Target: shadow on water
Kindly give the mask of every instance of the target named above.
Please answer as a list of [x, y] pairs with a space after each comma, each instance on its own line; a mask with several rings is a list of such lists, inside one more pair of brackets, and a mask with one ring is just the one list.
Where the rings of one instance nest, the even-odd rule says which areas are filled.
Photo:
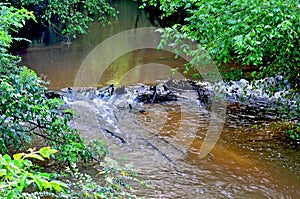
[[[155, 188], [151, 189], [138, 190], [137, 194], [148, 198], [300, 198], [300, 151], [298, 146], [290, 145], [276, 129], [278, 124], [254, 115], [253, 117], [244, 117], [240, 112], [241, 107], [230, 104], [225, 125], [220, 140], [208, 156], [203, 159], [198, 159], [198, 154], [207, 130], [209, 122], [209, 112], [198, 103], [189, 100], [162, 104], [136, 106], [137, 111], [130, 111], [124, 106], [118, 106], [108, 101], [79, 100], [68, 104], [82, 116], [75, 119], [72, 125], [78, 128], [83, 138], [90, 139], [105, 139], [116, 158], [126, 155], [128, 163], [133, 163], [135, 167], [141, 170], [140, 176]], [[36, 43], [21, 53], [24, 63], [51, 81], [50, 89], [58, 89], [73, 86], [77, 72], [81, 64], [90, 51], [107, 38], [117, 33], [137, 27], [147, 27], [152, 26], [144, 12], [138, 10], [138, 6], [135, 1], [115, 1], [116, 8], [120, 11], [119, 20], [112, 20], [112, 25], [104, 28], [99, 23], [93, 23], [87, 35], [81, 36], [70, 45], [61, 42], [48, 45]], [[182, 67], [186, 61], [179, 59], [174, 59], [174, 55], [168, 52], [148, 49], [142, 49], [127, 54], [114, 61], [107, 69], [99, 84], [103, 85], [121, 82], [129, 85], [133, 82], [120, 80], [125, 71], [129, 71], [136, 66], [149, 63], [158, 63], [174, 67]], [[164, 70], [147, 70], [147, 68], [138, 68], [132, 73], [136, 74], [135, 81], [147, 83], [153, 83], [157, 76], [170, 76], [170, 71]], [[126, 142], [122, 143], [103, 131], [103, 129], [121, 134]], [[173, 160], [171, 162], [154, 147], [163, 150]]]

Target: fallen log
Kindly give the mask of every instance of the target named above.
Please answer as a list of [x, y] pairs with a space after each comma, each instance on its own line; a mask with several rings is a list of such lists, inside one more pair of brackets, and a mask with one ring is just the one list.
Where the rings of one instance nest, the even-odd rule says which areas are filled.
[[142, 139], [144, 142], [155, 150], [159, 152], [164, 158], [170, 162], [172, 162], [174, 161], [170, 158], [164, 153], [156, 147], [156, 146], [146, 139], [142, 137], [139, 139]]
[[121, 137], [115, 133], [105, 128], [103, 128], [101, 129], [108, 133], [113, 137], [118, 139], [122, 144], [125, 144], [127, 142], [124, 140], [125, 139]]

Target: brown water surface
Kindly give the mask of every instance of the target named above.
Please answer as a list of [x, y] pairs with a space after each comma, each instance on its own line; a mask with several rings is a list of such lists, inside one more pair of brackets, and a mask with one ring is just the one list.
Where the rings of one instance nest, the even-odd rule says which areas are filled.
[[[48, 88], [58, 90], [62, 88], [73, 86], [75, 78], [82, 63], [92, 50], [107, 38], [126, 30], [144, 27], [153, 27], [144, 12], [138, 10], [138, 6], [136, 2], [123, 0], [115, 2], [115, 6], [119, 11], [118, 20], [111, 19], [113, 25], [105, 27], [98, 23], [92, 23], [88, 35], [80, 36], [70, 44], [63, 42], [46, 45], [35, 42], [27, 49], [19, 53], [22, 57], [22, 63], [28, 66], [42, 76], [51, 82]], [[140, 49], [128, 53], [120, 57], [111, 64], [105, 72], [99, 84], [103, 85], [111, 83], [117, 83], [124, 73], [135, 67], [137, 67], [136, 71], [138, 77], [134, 82], [147, 82], [155, 80], [160, 76], [171, 76], [170, 70], [158, 70], [154, 73], [146, 68], [144, 67], [138, 67], [140, 65], [150, 63], [154, 63], [166, 65], [170, 67], [181, 67], [187, 62], [183, 59], [175, 59], [174, 55], [166, 51], [159, 51], [155, 49]], [[117, 45], [121, 45], [126, 44], [126, 40]]]
[[[280, 132], [275, 130], [277, 124], [266, 120], [262, 120], [227, 117], [220, 139], [208, 156], [202, 159], [199, 158], [199, 151], [204, 139], [210, 120], [209, 114], [204, 107], [193, 101], [181, 101], [163, 104], [149, 105], [142, 105], [135, 107], [133, 111], [115, 105], [113, 109], [105, 104], [93, 101], [80, 101], [72, 103], [71, 107], [81, 114], [81, 117], [76, 119], [74, 125], [82, 132], [82, 136], [87, 139], [104, 139], [108, 143], [115, 159], [126, 157], [125, 164], [132, 164], [140, 170], [139, 175], [155, 188], [151, 189], [143, 189], [138, 191], [139, 195], [148, 198], [298, 198], [300, 193], [299, 146], [292, 145], [285, 140]], [[121, 144], [119, 140], [102, 130], [104, 127], [124, 138], [126, 142]]]

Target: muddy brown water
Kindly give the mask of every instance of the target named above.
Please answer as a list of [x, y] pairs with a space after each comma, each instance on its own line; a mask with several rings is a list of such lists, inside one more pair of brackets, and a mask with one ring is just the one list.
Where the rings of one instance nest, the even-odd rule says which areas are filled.
[[[199, 151], [205, 137], [210, 120], [209, 111], [197, 101], [182, 100], [163, 104], [147, 105], [137, 105], [132, 112], [126, 108], [107, 101], [78, 100], [68, 104], [81, 115], [71, 123], [78, 129], [84, 139], [104, 139], [108, 144], [114, 158], [126, 157], [125, 163], [130, 163], [140, 170], [139, 176], [154, 188], [137, 190], [137, 194], [146, 198], [300, 198], [300, 153], [299, 146], [290, 143], [278, 129], [280, 122], [262, 118], [253, 113], [248, 115], [238, 114], [240, 107], [233, 103], [228, 105], [228, 111], [224, 126], [219, 140], [209, 155], [201, 160], [198, 155]], [[102, 28], [99, 24], [95, 23], [91, 26], [89, 34], [81, 36], [70, 45], [61, 42], [49, 45], [34, 43], [25, 51], [21, 53], [24, 63], [41, 75], [51, 81], [50, 88], [56, 90], [67, 87], [72, 87], [78, 71], [83, 61], [94, 48], [105, 39], [122, 31], [137, 27], [147, 27], [151, 25], [145, 13], [138, 11], [136, 2], [130, 1], [116, 1], [115, 6], [120, 10], [119, 21], [112, 21], [112, 26]], [[103, 75], [99, 85], [114, 83], [130, 84], [135, 82], [154, 83], [155, 79], [163, 78], [172, 75], [167, 67], [160, 70], [155, 70], [144, 67], [138, 67], [133, 70], [135, 81], [123, 75], [138, 65], [150, 63], [157, 63], [171, 67], [183, 67], [185, 60], [181, 59], [174, 59], [174, 54], [164, 51], [157, 51], [153, 49], [141, 49], [124, 55], [113, 62]], [[119, 140], [104, 132], [103, 127], [120, 134], [127, 142], [122, 144]], [[161, 153], [155, 147], [162, 149], [164, 153], [172, 157], [172, 163]]]

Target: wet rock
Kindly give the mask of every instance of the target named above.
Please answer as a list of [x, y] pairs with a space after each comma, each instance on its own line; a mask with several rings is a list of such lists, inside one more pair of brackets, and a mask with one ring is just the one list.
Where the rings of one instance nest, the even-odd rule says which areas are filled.
[[96, 99], [107, 100], [110, 98], [114, 91], [114, 87], [113, 84], [111, 85], [106, 87], [100, 88], [88, 87], [90, 88], [68, 88], [62, 89], [62, 92], [63, 94], [67, 99], [69, 101], [83, 100], [87, 99], [92, 100]]
[[125, 90], [125, 86], [120, 86], [122, 87], [116, 87], [114, 91], [114, 94], [117, 95], [122, 95], [127, 93], [126, 88]]
[[45, 93], [45, 97], [48, 99], [60, 98], [61, 99], [62, 98], [60, 94], [54, 91], [49, 91]]
[[[141, 103], [149, 104], [171, 102], [181, 100], [197, 100], [204, 105], [210, 105], [213, 99], [220, 93], [222, 100], [226, 99], [227, 103], [239, 103], [242, 107], [246, 107], [243, 112], [247, 114], [252, 111], [254, 115], [259, 114], [263, 117], [271, 118], [275, 117], [276, 103], [280, 97], [281, 93], [287, 91], [281, 91], [270, 97], [262, 92], [266, 82], [267, 83], [273, 82], [273, 80], [269, 79], [259, 82], [261, 85], [256, 88], [246, 80], [242, 79], [239, 81], [232, 81], [227, 83], [221, 82], [216, 83], [202, 82], [197, 82], [189, 80], [177, 80], [169, 79], [166, 81], [159, 81], [154, 85], [150, 86], [142, 84], [136, 84], [125, 88], [124, 86], [115, 88], [113, 85], [101, 88], [71, 88], [63, 89], [62, 95], [65, 101], [88, 100], [97, 101], [98, 105], [106, 101], [111, 101], [114, 106], [130, 110], [134, 109]], [[283, 103], [293, 103], [296, 105], [293, 101], [282, 100]], [[55, 95], [49, 93], [49, 97]], [[272, 110], [267, 113], [266, 115], [266, 110]]]
[[196, 84], [195, 82], [187, 80], [176, 80], [170, 79], [164, 83], [168, 88], [176, 91], [177, 90], [186, 91], [191, 90], [195, 90], [194, 87]]

